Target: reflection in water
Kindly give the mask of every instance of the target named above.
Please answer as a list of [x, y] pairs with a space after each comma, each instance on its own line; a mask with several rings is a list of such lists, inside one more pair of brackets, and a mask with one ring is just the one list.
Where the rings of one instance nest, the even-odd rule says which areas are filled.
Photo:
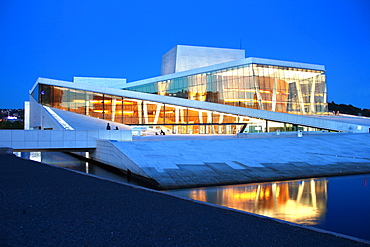
[[[168, 193], [203, 201], [257, 214], [306, 225], [312, 225], [319, 228], [360, 238], [370, 240], [370, 174], [335, 177], [325, 179], [311, 179], [269, 183], [213, 187], [167, 191]], [[77, 159], [67, 154], [56, 152], [34, 152], [30, 153], [14, 153], [25, 158], [72, 169], [121, 182], [127, 182], [142, 186], [147, 186], [140, 181], [132, 180], [128, 181], [126, 176]]]
[[280, 182], [227, 186], [174, 190], [168, 191], [168, 193], [190, 198], [244, 211], [292, 222], [304, 225], [310, 225], [319, 228], [363, 239], [370, 240], [370, 188], [369, 184], [370, 178], [370, 174], [364, 174], [362, 175], [356, 175], [316, 179], [309, 179]]
[[301, 224], [310, 225], [315, 225], [319, 222], [324, 219], [326, 211], [327, 197], [327, 179], [311, 179], [309, 180], [269, 183], [230, 186], [210, 188], [200, 188], [188, 190], [175, 190], [169, 192], [174, 194], [227, 207], [288, 221]]
[[33, 160], [35, 161], [62, 167], [78, 171], [83, 172], [112, 180], [139, 185], [141, 185], [140, 182], [132, 179], [129, 180], [123, 173], [119, 173], [110, 169], [104, 168], [99, 166], [95, 164], [80, 160], [65, 153], [57, 152], [14, 152], [14, 154], [25, 159]]

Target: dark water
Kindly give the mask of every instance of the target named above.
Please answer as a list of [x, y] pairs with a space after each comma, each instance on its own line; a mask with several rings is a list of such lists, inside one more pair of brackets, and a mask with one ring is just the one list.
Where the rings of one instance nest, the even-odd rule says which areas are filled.
[[58, 152], [25, 152], [19, 153], [13, 153], [20, 157], [44, 163], [58, 166], [82, 172], [98, 176], [104, 178], [116, 181], [134, 184], [144, 186], [141, 182], [134, 179], [130, 179], [123, 173], [116, 169], [111, 168], [107, 166], [103, 166], [81, 160], [66, 153]]
[[251, 184], [190, 189], [174, 190], [167, 192], [176, 195], [240, 210], [301, 224], [315, 227], [359, 238], [370, 240], [370, 174], [362, 175], [315, 179], [298, 180], [281, 182]]
[[[175, 190], [167, 191], [168, 193], [201, 201], [275, 218], [300, 224], [307, 225], [363, 239], [370, 240], [370, 174], [361, 175], [288, 181], [269, 183], [261, 183], [227, 186]], [[31, 153], [15, 153], [19, 156], [44, 163], [51, 164], [87, 173], [117, 181], [146, 186], [139, 181], [129, 179], [122, 173], [80, 160], [67, 154], [58, 152], [35, 152]]]

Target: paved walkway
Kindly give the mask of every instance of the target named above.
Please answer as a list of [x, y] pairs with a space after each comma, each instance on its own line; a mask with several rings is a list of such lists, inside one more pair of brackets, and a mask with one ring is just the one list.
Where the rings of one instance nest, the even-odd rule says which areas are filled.
[[0, 215], [1, 219], [0, 238], [0, 246], [311, 246], [368, 246], [368, 243], [363, 242], [301, 227], [249, 214], [179, 198], [159, 192], [100, 179], [61, 168], [22, 159], [10, 154], [1, 154], [0, 159], [0, 196], [1, 202]]
[[370, 134], [348, 134], [335, 133], [329, 134], [305, 135], [301, 137], [294, 136], [258, 135], [247, 135], [242, 138], [235, 138], [235, 136], [165, 136], [154, 136], [142, 138], [137, 138], [132, 142], [112, 142], [132, 163], [139, 167], [151, 178], [157, 181], [162, 188], [171, 189], [178, 188], [256, 182], [339, 175], [350, 174], [370, 173]]

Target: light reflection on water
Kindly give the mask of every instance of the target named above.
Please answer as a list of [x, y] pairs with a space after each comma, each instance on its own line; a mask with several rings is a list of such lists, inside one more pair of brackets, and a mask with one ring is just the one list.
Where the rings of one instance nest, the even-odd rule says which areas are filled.
[[207, 188], [200, 188], [188, 190], [178, 190], [170, 191], [170, 193], [197, 200], [211, 203], [227, 207], [249, 212], [296, 223], [308, 225], [314, 225], [322, 220], [326, 212], [327, 192], [327, 180], [323, 179], [311, 179], [309, 180], [269, 183], [217, 187]]
[[353, 176], [300, 180], [266, 183], [252, 184], [186, 189], [172, 190], [166, 192], [176, 195], [223, 206], [300, 224], [307, 225], [364, 239], [370, 240], [370, 183], [370, 174]]
[[[166, 192], [176, 195], [253, 213], [296, 223], [311, 226], [360, 238], [370, 240], [370, 174], [328, 178], [299, 180], [268, 183], [261, 183], [238, 185], [188, 189], [172, 190]], [[144, 186], [140, 181], [128, 180], [126, 176], [89, 163], [60, 152], [32, 152], [30, 153], [14, 153], [20, 157], [84, 172], [112, 180]]]

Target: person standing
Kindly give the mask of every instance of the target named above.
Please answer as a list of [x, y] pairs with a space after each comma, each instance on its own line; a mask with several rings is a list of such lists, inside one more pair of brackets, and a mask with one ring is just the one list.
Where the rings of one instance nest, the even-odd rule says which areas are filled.
[[106, 130], [110, 130], [111, 128], [109, 124], [110, 123], [107, 123]]

